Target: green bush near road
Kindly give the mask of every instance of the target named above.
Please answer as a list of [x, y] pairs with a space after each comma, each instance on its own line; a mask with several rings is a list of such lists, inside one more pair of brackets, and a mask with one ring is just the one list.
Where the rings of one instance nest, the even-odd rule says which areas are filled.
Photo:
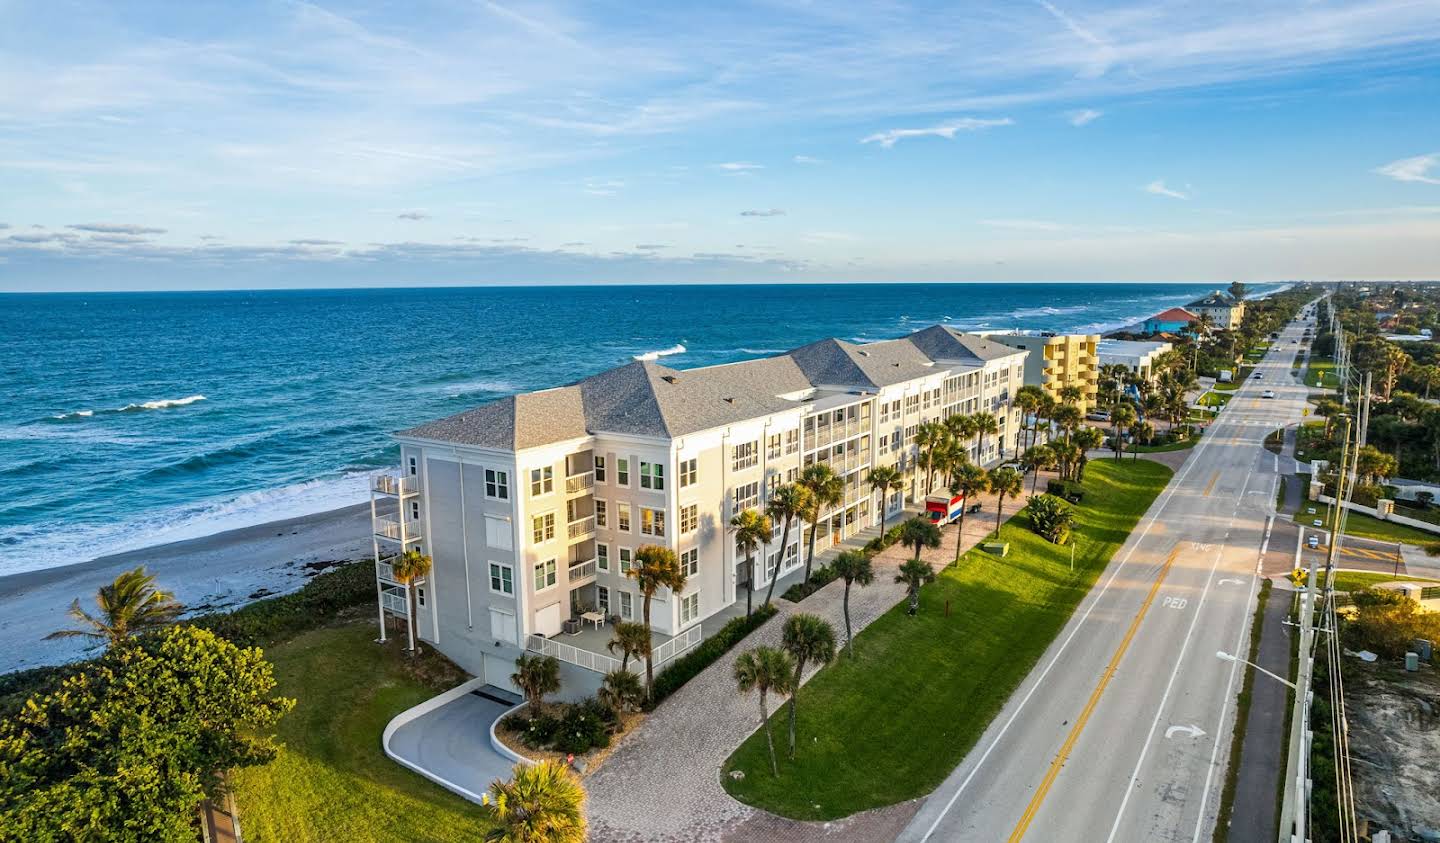
[[[1060, 630], [1172, 474], [1168, 467], [1152, 461], [1090, 460], [1085, 472], [1085, 503], [1077, 507], [1075, 573], [1069, 572], [1070, 546], [1055, 546], [1028, 530], [1028, 517], [1022, 509], [1002, 531], [1012, 551], [1002, 560], [972, 549], [957, 567], [944, 568], [935, 584], [922, 588], [919, 615], [908, 617], [903, 600], [856, 637], [854, 657], [842, 656], [802, 687], [798, 718], [799, 749], [795, 761], [781, 758], [779, 779], [771, 775], [763, 732], [752, 734], [724, 765], [723, 784], [738, 800], [788, 817], [822, 821], [924, 795], [934, 789], [969, 751]], [[746, 773], [738, 782], [727, 774], [735, 769]]]
[[1334, 388], [1338, 385], [1334, 371], [1334, 362], [1330, 357], [1320, 356], [1311, 356], [1304, 377], [1304, 385], [1313, 388], [1327, 387]]

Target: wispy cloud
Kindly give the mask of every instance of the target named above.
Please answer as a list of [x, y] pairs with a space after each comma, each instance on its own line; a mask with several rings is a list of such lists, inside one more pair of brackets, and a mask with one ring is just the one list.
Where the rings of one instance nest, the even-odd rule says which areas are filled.
[[421, 211], [410, 211], [397, 214], [396, 218], [401, 220], [418, 221], [427, 220], [431, 218], [429, 214]]
[[660, 250], [669, 248], [668, 244], [636, 244], [634, 248], [639, 251], [643, 251], [647, 252]]
[[1068, 120], [1072, 126], [1079, 127], [1085, 126], [1102, 116], [1103, 112], [1099, 110], [1089, 108], [1072, 111], [1067, 113]]
[[97, 223], [75, 224], [66, 226], [73, 230], [106, 234], [148, 235], [153, 234], [157, 235], [166, 233], [166, 229], [133, 224]]
[[795, 164], [810, 165], [817, 165], [825, 163], [823, 159], [807, 155], [795, 155], [792, 160]]
[[321, 239], [307, 238], [305, 239], [293, 239], [288, 241], [289, 245], [304, 247], [337, 247], [345, 245], [340, 241]]
[[744, 210], [740, 212], [740, 216], [747, 217], [768, 217], [785, 216], [786, 210], [775, 208], [769, 209], [758, 209]]
[[764, 165], [746, 161], [733, 161], [714, 164], [715, 168], [729, 172], [736, 173], [747, 172], [764, 169]]
[[1431, 153], [1404, 159], [1397, 160], [1376, 169], [1375, 172], [1395, 180], [1405, 182], [1417, 182], [1429, 184], [1440, 185], [1440, 178], [1429, 174], [1440, 164], [1440, 153]]
[[861, 139], [862, 144], [877, 143], [886, 148], [892, 148], [899, 140], [931, 136], [952, 139], [961, 131], [971, 132], [994, 127], [1013, 125], [1014, 121], [1010, 118], [979, 118], [967, 117], [949, 121], [932, 127], [893, 129], [875, 133]]
[[1164, 180], [1157, 179], [1144, 186], [1143, 190], [1152, 194], [1182, 200], [1187, 200], [1191, 197], [1186, 193], [1167, 187]]

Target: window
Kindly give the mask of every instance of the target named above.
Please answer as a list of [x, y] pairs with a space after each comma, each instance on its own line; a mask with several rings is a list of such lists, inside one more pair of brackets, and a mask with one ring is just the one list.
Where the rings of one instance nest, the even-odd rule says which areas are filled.
[[557, 563], [554, 559], [535, 564], [534, 571], [534, 590], [538, 592], [557, 584]]
[[416, 457], [412, 456], [408, 458], [408, 468], [410, 476], [418, 476], [418, 462]]
[[606, 461], [604, 456], [595, 455], [593, 459], [594, 471], [594, 479], [596, 483], [601, 483], [606, 482]]
[[687, 577], [695, 577], [698, 573], [698, 548], [692, 548], [681, 553], [679, 560], [681, 569]]
[[628, 573], [632, 566], [632, 548], [621, 547], [618, 551], [620, 572], [623, 575]]
[[679, 485], [681, 489], [697, 483], [697, 460], [693, 458], [680, 462], [679, 469]]
[[493, 499], [507, 500], [509, 495], [508, 488], [508, 472], [500, 470], [485, 469], [485, 480], [486, 496]]
[[626, 458], [617, 458], [617, 484], [626, 487], [630, 486], [629, 471], [629, 460]]
[[881, 455], [888, 454], [890, 438], [889, 434], [882, 434], [878, 440], [878, 451]]
[[733, 492], [733, 512], [737, 514], [746, 510], [757, 507], [759, 502], [759, 482], [753, 482], [736, 487]]
[[752, 441], [734, 446], [732, 450], [733, 464], [733, 470], [738, 471], [753, 467], [758, 464], [759, 455], [758, 442]]
[[783, 439], [782, 435], [777, 433], [767, 437], [767, 459], [775, 459], [781, 456], [783, 445]]
[[879, 421], [881, 423], [886, 423], [889, 419], [889, 402], [883, 402], [880, 404]]
[[920, 396], [916, 395], [905, 396], [905, 411], [906, 415], [918, 412]]
[[420, 520], [420, 507], [418, 501], [411, 501], [411, 520]]
[[660, 536], [665, 536], [665, 511], [644, 507], [640, 507], [640, 531], [643, 535]]
[[608, 587], [602, 586], [597, 586], [597, 607], [601, 614], [608, 615], [610, 608], [610, 592]]
[[531, 496], [538, 496], [551, 493], [553, 489], [553, 467], [548, 466], [531, 470]]
[[617, 503], [617, 530], [627, 533], [631, 531], [631, 506], [627, 503]]
[[698, 505], [694, 504], [680, 508], [680, 530], [681, 534], [687, 534], [694, 531], [698, 528]]
[[489, 562], [490, 590], [495, 593], [513, 595], [514, 591], [514, 578], [513, 569], [510, 565], [494, 562]]
[[608, 527], [608, 506], [606, 501], [596, 499], [594, 503], [595, 522], [597, 527]]
[[513, 539], [511, 525], [506, 519], [486, 514], [484, 524], [486, 543], [489, 547], [506, 550], [513, 550]]
[[792, 429], [785, 433], [785, 440], [784, 453], [788, 455], [798, 451], [800, 444], [800, 433], [798, 429]]
[[533, 518], [533, 542], [538, 544], [553, 539], [555, 534], [555, 513], [547, 513]]
[[426, 607], [426, 595], [423, 587], [416, 587], [416, 601], [418, 607]]
[[657, 463], [652, 463], [640, 461], [640, 488], [659, 491], [664, 489], [664, 465]]
[[630, 592], [624, 591], [619, 591], [620, 613], [622, 618], [628, 620], [633, 619], [634, 615], [633, 600], [633, 596]]
[[609, 545], [604, 543], [597, 543], [596, 548], [597, 555], [596, 556], [597, 568], [601, 571], [610, 571], [609, 556]]
[[681, 625], [689, 624], [698, 618], [699, 606], [699, 594], [698, 593], [682, 598], [681, 605]]

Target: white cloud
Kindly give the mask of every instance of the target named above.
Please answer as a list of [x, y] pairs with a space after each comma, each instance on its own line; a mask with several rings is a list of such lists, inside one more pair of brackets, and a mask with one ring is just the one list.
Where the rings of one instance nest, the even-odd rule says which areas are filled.
[[1440, 165], [1440, 153], [1431, 153], [1405, 159], [1401, 159], [1377, 168], [1375, 172], [1398, 181], [1440, 185], [1440, 177], [1429, 175], [1430, 171]]
[[976, 131], [993, 127], [1013, 125], [1012, 118], [971, 118], [967, 117], [946, 122], [932, 127], [893, 129], [869, 135], [861, 140], [861, 144], [877, 143], [886, 148], [891, 148], [901, 139], [933, 136], [953, 139], [959, 131]]
[[1067, 117], [1072, 126], [1079, 127], [1085, 126], [1102, 116], [1103, 112], [1099, 110], [1087, 108], [1068, 112]]
[[105, 234], [144, 235], [153, 234], [166, 234], [166, 229], [133, 224], [99, 223], [77, 224], [67, 226], [73, 230]]
[[793, 158], [793, 162], [797, 164], [808, 165], [817, 165], [825, 163], [822, 159], [806, 155], [795, 155]]
[[767, 209], [759, 209], [745, 210], [739, 213], [744, 217], [770, 217], [783, 216], [787, 213], [783, 209], [773, 208]]
[[743, 161], [736, 162], [726, 162], [713, 165], [715, 168], [729, 172], [745, 172], [763, 169], [764, 165]]
[[1151, 194], [1183, 200], [1188, 200], [1191, 196], [1180, 191], [1172, 189], [1166, 186], [1164, 180], [1157, 179], [1146, 185], [1143, 190]]

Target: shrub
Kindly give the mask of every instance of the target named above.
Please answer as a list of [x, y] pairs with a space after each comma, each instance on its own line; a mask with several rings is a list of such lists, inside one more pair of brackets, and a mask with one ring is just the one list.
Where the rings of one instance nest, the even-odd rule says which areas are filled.
[[900, 541], [901, 525], [898, 524], [889, 528], [885, 533], [872, 539], [864, 546], [864, 550], [868, 553], [872, 555], [884, 550]]
[[1072, 503], [1080, 503], [1083, 499], [1084, 493], [1082, 484], [1074, 481], [1058, 480], [1049, 480], [1047, 484], [1047, 493], [1063, 499]]
[[1049, 494], [1042, 494], [1033, 499], [1028, 503], [1029, 523], [1031, 530], [1054, 544], [1064, 544], [1067, 540], [1075, 518], [1073, 508], [1059, 497]]
[[602, 748], [609, 745], [611, 727], [600, 711], [609, 711], [606, 707], [593, 704], [593, 699], [580, 703], [567, 706], [563, 716], [554, 735], [554, 747], [557, 751], [579, 755], [593, 748]]
[[1387, 658], [1403, 658], [1416, 638], [1435, 640], [1440, 639], [1440, 614], [1425, 613], [1417, 603], [1398, 591], [1379, 589], [1365, 589], [1352, 593], [1356, 609], [1355, 618], [1345, 624], [1346, 644], [1353, 649], [1367, 649]]
[[731, 620], [689, 652], [669, 663], [655, 679], [652, 698], [648, 707], [652, 709], [715, 661], [737, 643], [779, 611], [772, 605], [759, 607], [748, 618], [743, 616]]
[[376, 598], [374, 563], [367, 559], [346, 564], [316, 576], [294, 593], [257, 601], [230, 612], [203, 615], [189, 621], [194, 626], [212, 631], [240, 646], [263, 646], [330, 623], [340, 611], [361, 605], [372, 604]]
[[836, 579], [836, 574], [826, 565], [813, 570], [809, 582], [796, 583], [788, 588], [781, 596], [785, 599], [792, 602], [799, 602]]
[[543, 713], [526, 717], [523, 730], [519, 733], [524, 743], [532, 748], [542, 748], [550, 744], [560, 727], [561, 722], [558, 718], [547, 713]]

